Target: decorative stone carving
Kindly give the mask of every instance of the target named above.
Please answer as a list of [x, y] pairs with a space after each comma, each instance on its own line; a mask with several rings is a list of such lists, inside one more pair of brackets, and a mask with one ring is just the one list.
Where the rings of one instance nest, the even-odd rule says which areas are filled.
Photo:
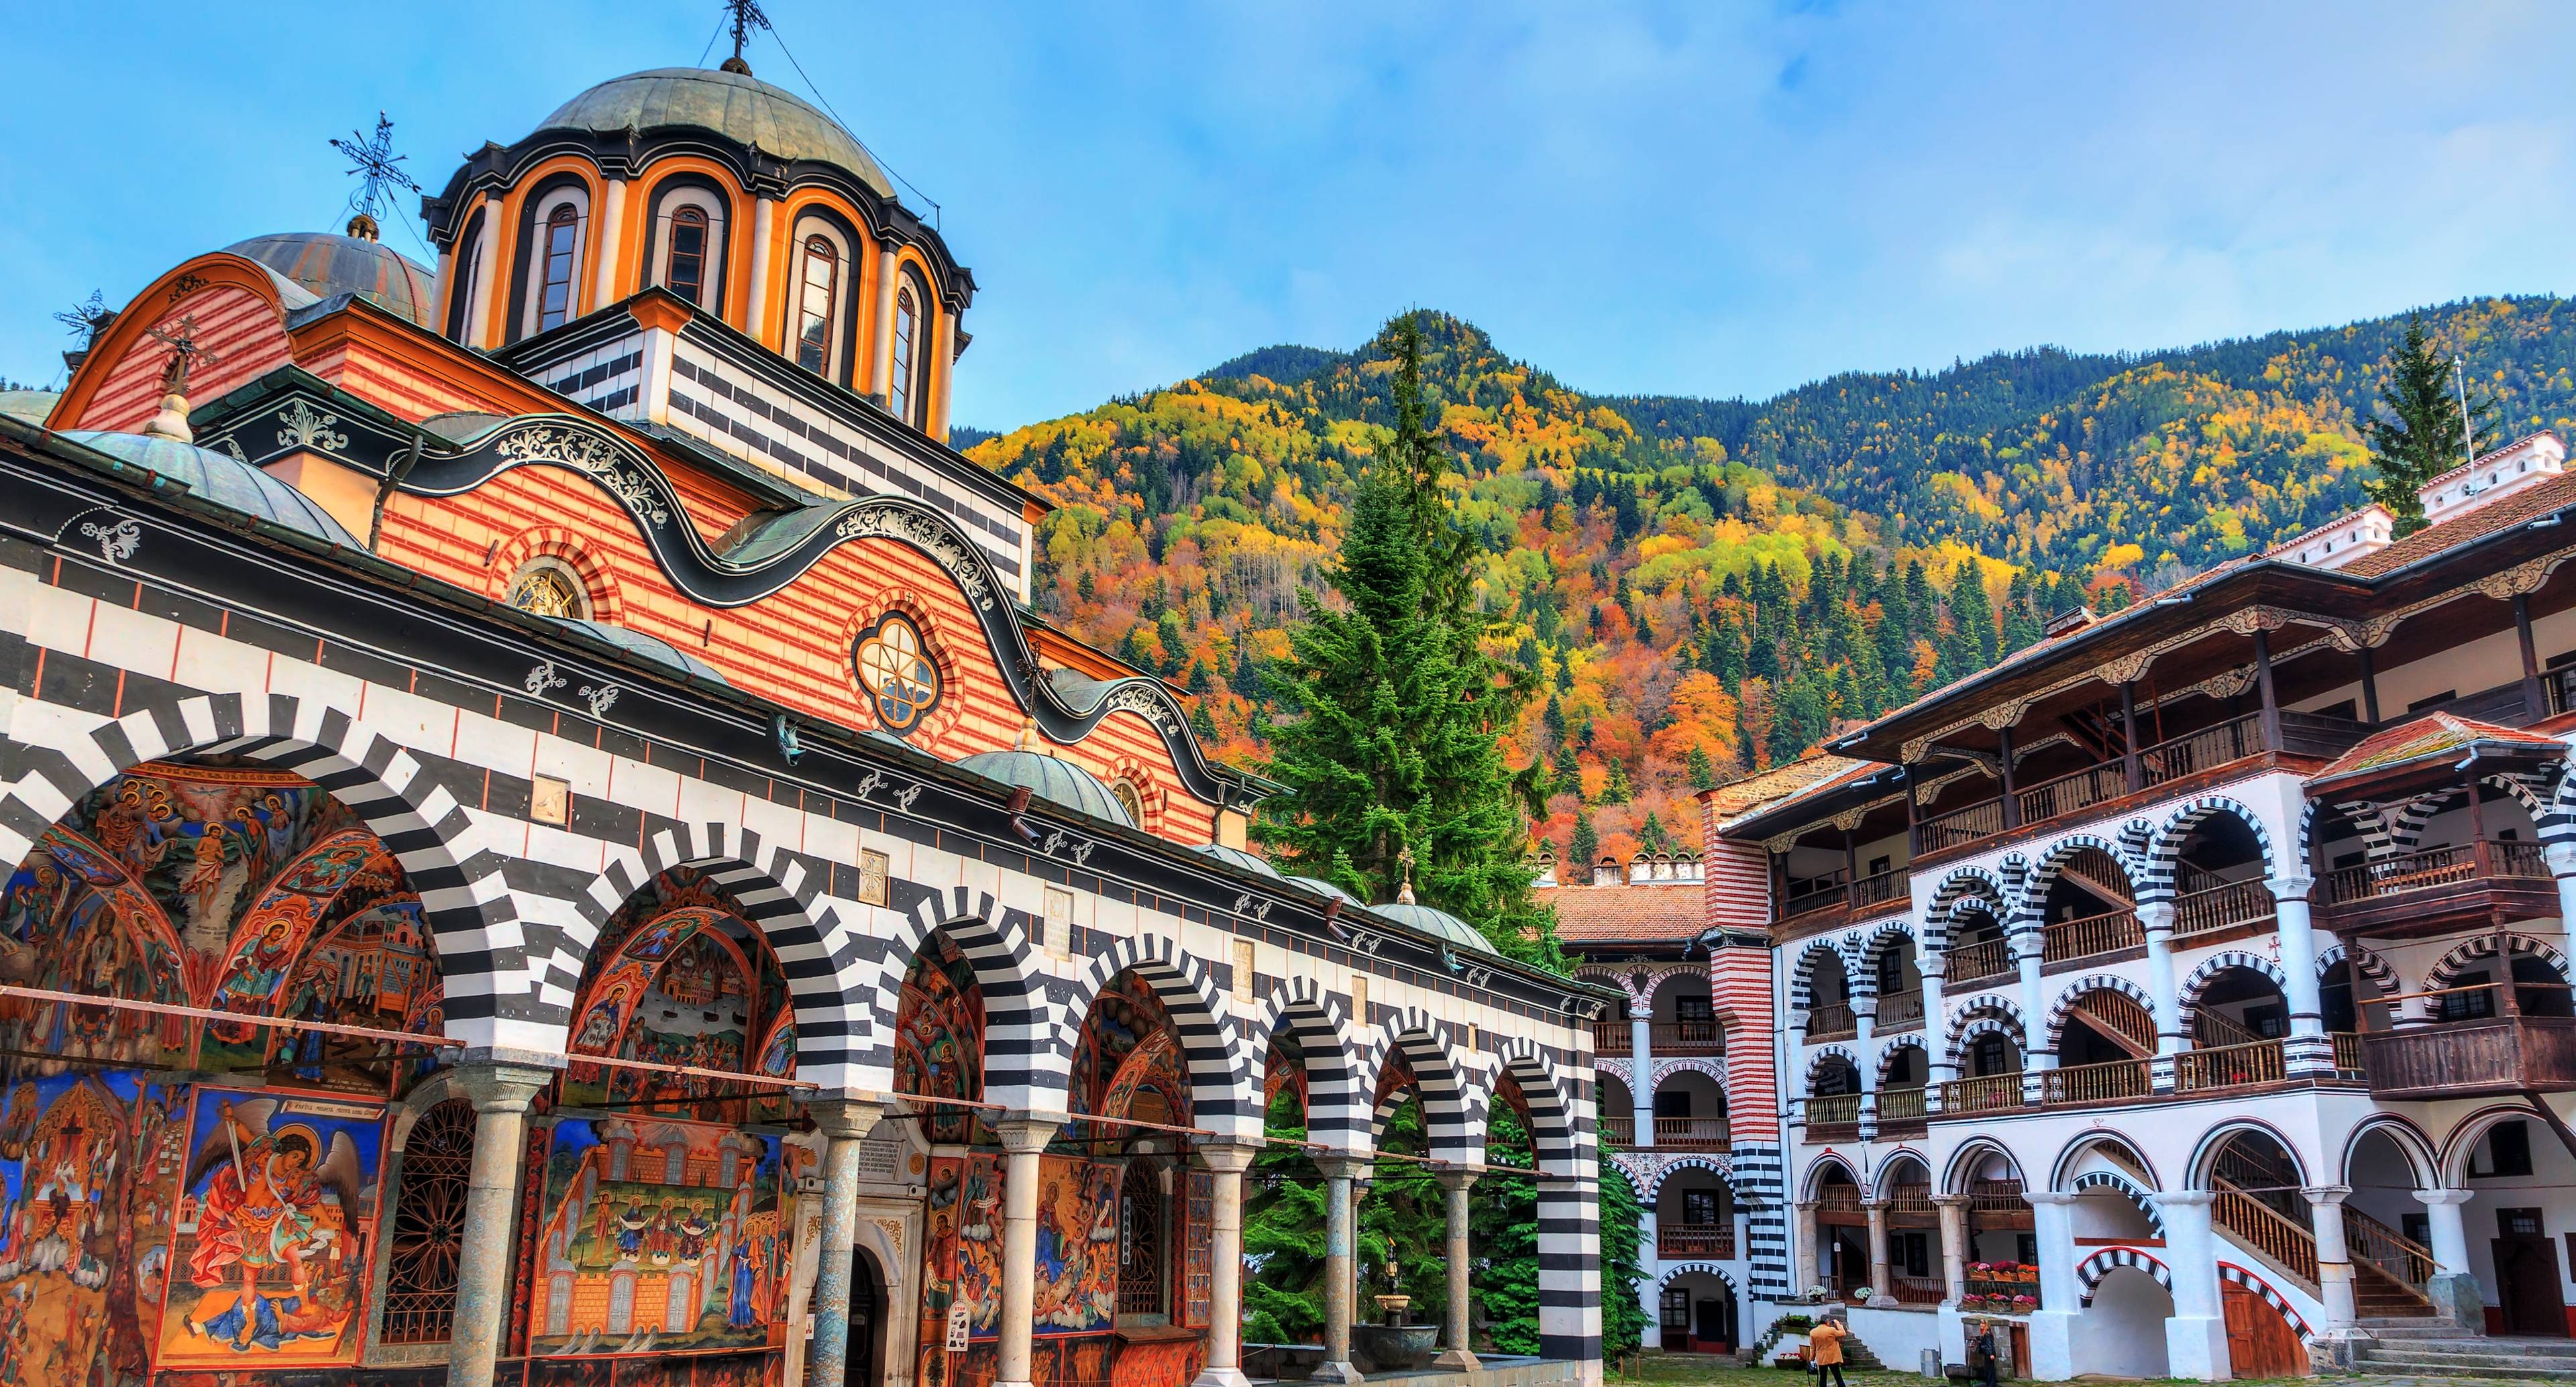
[[2484, 596], [2504, 600], [2537, 592], [2544, 584], [2557, 556], [2552, 555], [2533, 559], [2501, 572], [2488, 575], [2475, 583], [2475, 590]]

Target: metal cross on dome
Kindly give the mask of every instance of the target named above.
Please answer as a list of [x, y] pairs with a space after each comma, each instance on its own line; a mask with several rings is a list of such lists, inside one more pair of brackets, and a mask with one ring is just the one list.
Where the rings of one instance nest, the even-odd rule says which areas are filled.
[[725, 0], [724, 6], [729, 15], [729, 26], [733, 47], [732, 56], [722, 66], [722, 70], [747, 74], [751, 71], [743, 55], [746, 43], [753, 33], [773, 27], [757, 0]]
[[164, 376], [164, 394], [184, 394], [188, 373], [197, 364], [219, 364], [223, 357], [196, 341], [197, 328], [192, 314], [185, 314], [175, 324], [150, 326], [145, 329], [148, 336], [170, 347], [171, 357]]
[[116, 316], [114, 311], [106, 308], [101, 291], [93, 290], [86, 299], [76, 304], [72, 308], [54, 313], [52, 317], [70, 332], [92, 342]]
[[391, 138], [393, 124], [382, 110], [372, 135], [354, 131], [349, 139], [331, 138], [329, 144], [348, 158], [352, 165], [347, 174], [362, 181], [348, 204], [354, 218], [365, 218], [371, 226], [376, 222], [380, 206], [386, 202], [390, 190], [400, 189], [418, 193], [421, 186], [399, 166], [407, 157], [393, 152]]

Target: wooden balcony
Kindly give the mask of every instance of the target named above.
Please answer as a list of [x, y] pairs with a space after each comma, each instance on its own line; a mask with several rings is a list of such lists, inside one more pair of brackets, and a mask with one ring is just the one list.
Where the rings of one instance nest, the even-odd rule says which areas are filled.
[[1659, 1224], [1657, 1232], [1657, 1254], [1664, 1259], [1696, 1259], [1731, 1260], [1734, 1256], [1734, 1231], [1731, 1224], [1696, 1225], [1686, 1224]]
[[2189, 940], [2197, 943], [2209, 936], [2232, 930], [2271, 926], [2276, 920], [2277, 902], [2261, 879], [2246, 879], [2187, 892], [2174, 899], [2176, 941]]
[[1941, 1086], [1943, 1116], [1945, 1120], [1978, 1113], [2017, 1110], [2023, 1107], [2022, 1076], [2018, 1071], [1950, 1081]]
[[1806, 1034], [1809, 1044], [1857, 1037], [1857, 1016], [1852, 1006], [1844, 1002], [1816, 1004], [1809, 1009]]
[[1633, 1052], [1633, 1036], [1632, 1023], [1623, 1019], [1592, 1022], [1596, 1056], [1630, 1056]]
[[2282, 1042], [2276, 1038], [2241, 1044], [2184, 1050], [2175, 1055], [2175, 1092], [2185, 1094], [2264, 1086], [2284, 1082], [2287, 1078]]
[[1881, 1137], [1924, 1134], [1928, 1120], [1926, 1088], [1918, 1087], [1882, 1088], [1877, 1095], [1876, 1113], [1878, 1130]]
[[2016, 970], [2009, 940], [2000, 937], [1973, 943], [1953, 944], [1945, 954], [1945, 990], [1953, 994], [1963, 993], [1986, 981], [2012, 976]]
[[1726, 1151], [1730, 1148], [1728, 1122], [1724, 1117], [1658, 1117], [1653, 1118], [1654, 1146], [1660, 1150], [1687, 1151]]
[[1853, 1141], [1857, 1139], [1861, 1100], [1860, 1094], [1838, 1094], [1811, 1097], [1805, 1100], [1805, 1139], [1810, 1142]]
[[2557, 892], [2539, 843], [2480, 839], [2470, 844], [2435, 848], [2329, 872], [2319, 894], [2318, 925], [2335, 931], [2386, 937], [2425, 937], [2558, 915]]
[[1723, 1053], [1723, 1037], [1720, 1023], [1713, 1019], [1655, 1023], [1650, 1028], [1650, 1044], [1655, 1054], [1661, 1056], [1715, 1056]]
[[1606, 1145], [1616, 1148], [1626, 1149], [1634, 1146], [1635, 1129], [1633, 1116], [1619, 1116], [1599, 1115], [1596, 1120], [1601, 1138]]
[[1910, 871], [1904, 867], [1855, 880], [1847, 892], [1853, 919], [1869, 918], [1911, 908]]
[[[2358, 1035], [2363, 1070], [2374, 1098], [2395, 1100], [2480, 1097], [2519, 1093], [2576, 1090], [2576, 1017], [2515, 1015], [2447, 1022], [2392, 1032], [2371, 1032]], [[2462, 990], [2493, 992], [2492, 988]]]
[[2153, 1096], [2150, 1062], [2144, 1059], [2128, 1059], [2099, 1063], [2042, 1070], [2042, 1103], [2051, 1106], [2079, 1106], [2135, 1101]]
[[1881, 1034], [1920, 1027], [1924, 1020], [1924, 996], [1919, 987], [1913, 990], [1883, 994], [1879, 999], [1874, 1024], [1875, 1031]]
[[1899, 1183], [1892, 1186], [1888, 1202], [1888, 1210], [1891, 1217], [1931, 1218], [1937, 1216], [1937, 1210], [1932, 1201], [1931, 1186], [1927, 1183]]
[[1802, 932], [1835, 927], [1846, 920], [1875, 917], [1905, 911], [1911, 905], [1910, 872], [1903, 867], [1850, 881], [1840, 870], [1782, 898], [1775, 912], [1776, 923], [1795, 926]]
[[2133, 909], [2125, 909], [2044, 925], [2042, 959], [2044, 968], [2049, 969], [2105, 959], [2134, 950], [2143, 951], [2145, 940], [2143, 925]]

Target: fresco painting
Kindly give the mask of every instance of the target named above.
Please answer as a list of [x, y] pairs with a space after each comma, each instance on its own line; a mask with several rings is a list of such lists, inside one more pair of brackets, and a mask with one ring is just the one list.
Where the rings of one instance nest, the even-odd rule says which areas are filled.
[[794, 1167], [805, 1154], [772, 1135], [640, 1115], [632, 1118], [563, 1118], [552, 1129], [534, 1269], [536, 1306], [530, 1349], [540, 1355], [694, 1353], [765, 1347], [783, 1335], [793, 1243]]
[[[981, 994], [971, 967], [947, 934], [936, 935], [918, 952], [906, 974], [899, 1003], [894, 1079], [897, 1092], [924, 1096], [971, 1100], [981, 1098], [981, 1065], [985, 1019]], [[980, 1122], [971, 1109], [933, 1106], [923, 1119], [924, 1131], [934, 1144], [978, 1141]]]
[[354, 1364], [363, 1337], [383, 1125], [382, 1108], [369, 1103], [264, 1094], [200, 1086], [195, 1090], [188, 1158], [179, 1183], [177, 1236], [171, 1244], [156, 1361], [164, 1365], [245, 1368]]

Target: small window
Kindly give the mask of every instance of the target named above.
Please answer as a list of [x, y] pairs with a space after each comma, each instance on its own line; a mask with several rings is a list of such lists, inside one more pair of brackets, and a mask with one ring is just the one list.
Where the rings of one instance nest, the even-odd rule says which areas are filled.
[[1883, 875], [1891, 869], [1891, 858], [1883, 855], [1874, 857], [1869, 861], [1868, 874], [1873, 877]]
[[1683, 1192], [1683, 1223], [1698, 1226], [1712, 1226], [1721, 1222], [1718, 1193], [1707, 1189]]
[[1675, 998], [1675, 1020], [1680, 1021], [1706, 1022], [1713, 1020], [1712, 999], [1705, 997], [1681, 996]]
[[559, 560], [540, 558], [524, 564], [511, 581], [506, 598], [510, 606], [536, 615], [566, 619], [586, 619], [589, 613], [587, 590], [576, 574]]
[[2505, 1208], [2498, 1210], [2499, 1235], [2508, 1238], [2536, 1238], [2545, 1236], [2541, 1209], [2534, 1208]]
[[905, 422], [914, 422], [912, 412], [916, 396], [912, 381], [919, 323], [918, 307], [911, 285], [907, 282], [897, 292], [888, 402], [890, 411]]
[[936, 703], [941, 690], [937, 668], [928, 660], [921, 637], [911, 622], [899, 615], [889, 615], [860, 638], [853, 655], [859, 680], [872, 696], [872, 707], [888, 731], [906, 735]]
[[2519, 1121], [2501, 1122], [2487, 1133], [2485, 1145], [2486, 1163], [2482, 1170], [2478, 1161], [2472, 1161], [2468, 1174], [2474, 1177], [2527, 1177], [2533, 1173], [2529, 1128], [2527, 1124]]
[[694, 304], [702, 306], [709, 227], [706, 212], [690, 205], [679, 209], [673, 214], [670, 241], [670, 251], [664, 279], [665, 288]]
[[830, 240], [817, 234], [806, 241], [799, 291], [799, 322], [796, 344], [798, 366], [828, 378], [838, 266], [838, 255]]
[[549, 215], [544, 231], [543, 277], [538, 323], [540, 332], [558, 326], [568, 319], [572, 310], [574, 270], [578, 241], [578, 213], [572, 202], [557, 204]]
[[1126, 814], [1130, 823], [1140, 828], [1144, 826], [1144, 804], [1140, 793], [1130, 781], [1123, 778], [1112, 783], [1111, 791], [1114, 798]]
[[1659, 1327], [1667, 1334], [1688, 1334], [1690, 1325], [1690, 1304], [1688, 1288], [1668, 1285], [1661, 1293], [1659, 1299]]
[[1681, 1090], [1668, 1090], [1654, 1094], [1653, 1100], [1653, 1114], [1657, 1119], [1671, 1118], [1686, 1119], [1692, 1115], [1689, 1092]]

